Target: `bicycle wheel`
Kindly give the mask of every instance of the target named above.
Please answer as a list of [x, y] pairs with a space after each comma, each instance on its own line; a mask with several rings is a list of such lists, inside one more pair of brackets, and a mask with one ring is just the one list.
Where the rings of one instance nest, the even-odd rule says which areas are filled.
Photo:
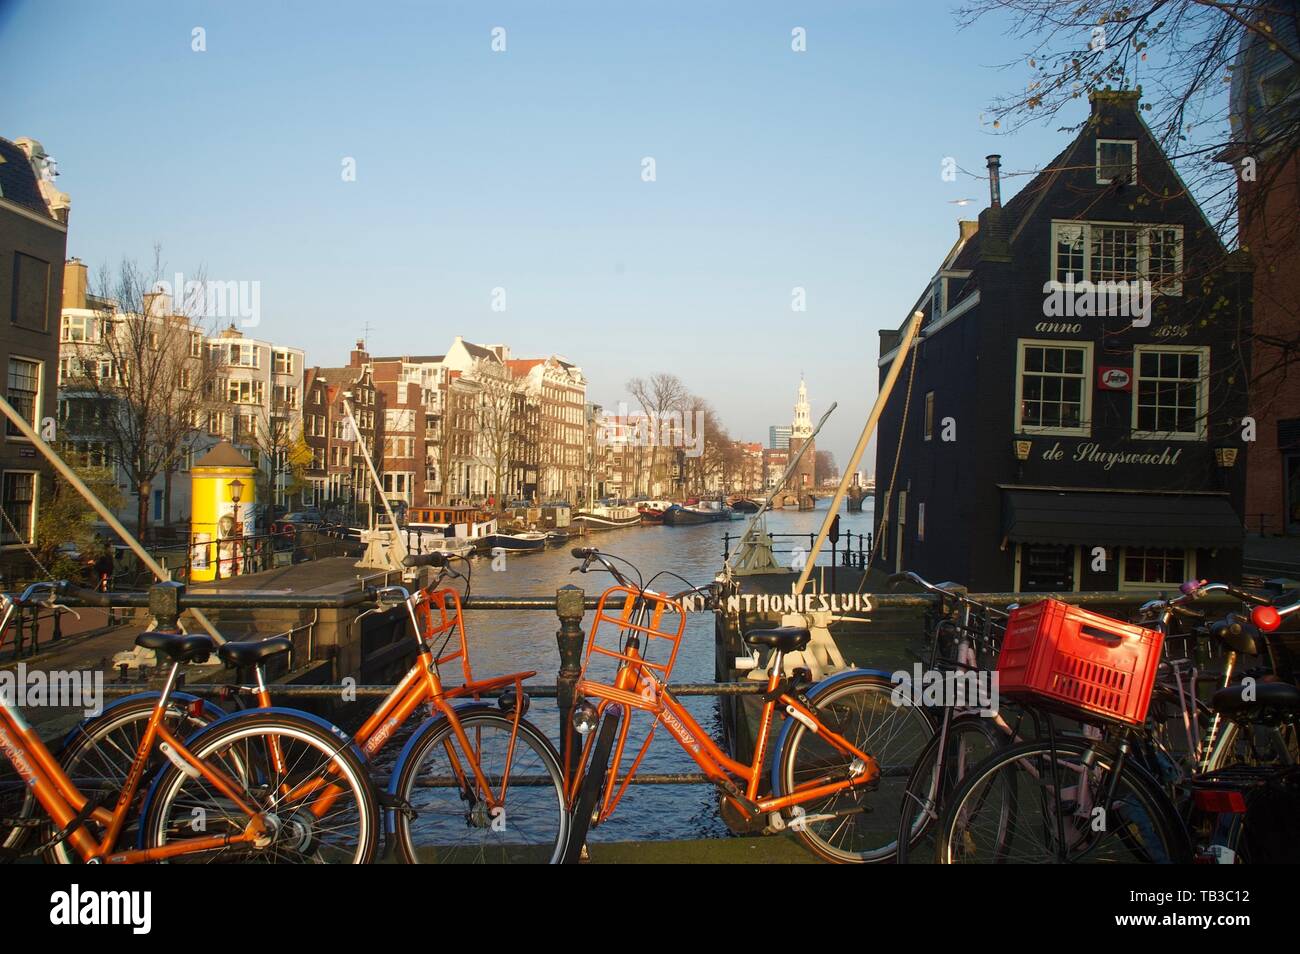
[[[1187, 837], [1166, 797], [1141, 769], [1127, 761], [1117, 780], [1113, 775], [1114, 755], [1085, 741], [1061, 740], [1054, 747], [1041, 740], [1010, 747], [971, 772], [951, 798], [937, 833], [936, 860], [940, 863], [1183, 863], [1191, 860]], [[1115, 797], [1105, 808], [1106, 793], [1113, 782]]]
[[[194, 755], [238, 784], [243, 801], [260, 812], [270, 835], [264, 845], [238, 844], [214, 850], [174, 856], [172, 862], [337, 863], [367, 863], [373, 859], [378, 838], [378, 803], [364, 765], [348, 741], [305, 717], [290, 713], [252, 710], [215, 723], [185, 744]], [[142, 822], [145, 848], [173, 846], [186, 840], [244, 832], [251, 818], [202, 776], [195, 778], [170, 761], [154, 782]]]
[[[988, 719], [975, 714], [963, 714], [953, 718], [945, 734], [941, 726], [916, 761], [905, 787], [900, 808], [896, 864], [933, 863], [935, 831], [947, 800], [971, 771], [1009, 743], [1008, 736]], [[941, 742], [942, 746], [942, 771], [940, 766]]]
[[21, 851], [31, 830], [44, 827], [44, 815], [25, 780], [17, 773], [8, 757], [0, 752], [0, 861], [8, 862], [14, 860], [15, 854]]
[[[111, 808], [124, 785], [148, 723], [157, 704], [157, 696], [125, 701], [79, 726], [61, 756], [61, 764], [78, 789], [89, 797], [100, 796], [105, 807]], [[164, 724], [178, 738], [185, 739], [212, 722], [207, 710], [196, 716], [187, 705], [171, 701], [164, 715]], [[62, 841], [45, 852], [47, 862], [65, 864], [81, 863], [81, 857]], [[141, 786], [119, 843], [134, 844], [137, 835], [139, 800], [143, 799], [147, 786]], [[143, 778], [149, 779], [166, 760], [156, 748], [150, 755]]]
[[[791, 827], [807, 847], [824, 860], [842, 863], [868, 863], [886, 860], [895, 854], [902, 792], [911, 767], [935, 731], [923, 709], [909, 704], [894, 704], [894, 685], [886, 677], [864, 674], [837, 679], [812, 694], [809, 700], [823, 724], [878, 761], [882, 773], [875, 789], [855, 788], [799, 804]], [[800, 722], [793, 722], [779, 755], [779, 795], [795, 791], [801, 785], [828, 775], [842, 775], [846, 770], [847, 758]]]
[[[551, 742], [531, 723], [521, 720], [516, 735], [511, 715], [484, 710], [467, 713], [458, 719], [472, 750], [465, 752], [449, 719], [435, 722], [416, 740], [400, 767], [395, 788], [401, 807], [393, 810], [393, 827], [400, 856], [406, 863], [556, 863], [561, 860], [568, 836], [570, 821], [565, 802], [563, 769]], [[498, 797], [507, 778], [505, 802], [492, 811], [471, 768], [476, 763], [488, 785]]]

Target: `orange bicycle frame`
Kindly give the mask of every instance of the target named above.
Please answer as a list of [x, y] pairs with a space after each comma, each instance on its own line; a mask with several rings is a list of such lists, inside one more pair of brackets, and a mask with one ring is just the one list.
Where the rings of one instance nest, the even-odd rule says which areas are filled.
[[[604, 821], [612, 814], [635, 776], [660, 724], [664, 725], [704, 774], [734, 798], [741, 796], [736, 806], [747, 815], [765, 814], [874, 782], [880, 773], [876, 760], [824, 725], [813, 710], [783, 688], [779, 670], [769, 676], [751, 764], [744, 764], [726, 755], [665, 685], [676, 658], [685, 625], [685, 611], [679, 604], [663, 596], [620, 586], [608, 589], [599, 601], [582, 673], [577, 684], [578, 695], [596, 700], [598, 713], [617, 703], [629, 711], [645, 711], [653, 717], [648, 734], [623, 777], [617, 774], [627, 747], [631, 718], [621, 721], [610, 762], [613, 771], [600, 803], [597, 821]], [[803, 783], [786, 795], [759, 797], [763, 768], [778, 703], [789, 718], [796, 718], [845, 757], [861, 760], [864, 771], [846, 778], [823, 777]], [[618, 626], [621, 632], [672, 642], [667, 663], [653, 663], [635, 646], [614, 650], [596, 644], [597, 629], [602, 621]], [[593, 656], [616, 659], [618, 668], [612, 685], [585, 678]], [[605, 612], [606, 600], [615, 595], [624, 596], [623, 612], [616, 616]], [[586, 767], [597, 734], [592, 731], [583, 745], [578, 768]], [[584, 772], [576, 771], [569, 780], [569, 800], [574, 804]], [[679, 621], [675, 631], [661, 628], [666, 614], [676, 613]]]
[[[134, 863], [154, 861], [256, 841], [266, 833], [259, 812], [244, 803], [238, 784], [217, 769], [194, 756], [163, 722], [165, 707], [159, 704], [151, 716], [113, 811], [97, 806], [66, 837], [83, 860], [98, 859], [112, 863]], [[157, 848], [112, 852], [125, 824], [155, 743], [169, 745], [176, 754], [250, 818], [248, 826], [240, 834], [179, 840]], [[0, 748], [58, 828], [65, 829], [85, 810], [89, 800], [76, 786], [17, 709], [0, 700]], [[91, 820], [105, 828], [105, 834], [98, 843], [84, 823]]]

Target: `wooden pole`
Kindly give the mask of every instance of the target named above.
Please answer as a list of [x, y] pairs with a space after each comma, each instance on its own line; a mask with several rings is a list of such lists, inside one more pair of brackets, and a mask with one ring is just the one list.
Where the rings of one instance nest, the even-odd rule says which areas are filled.
[[[119, 536], [161, 582], [170, 582], [169, 572], [157, 562], [142, 545], [49, 445], [44, 442], [30, 425], [4, 398], [0, 396], [0, 410], [20, 431], [50, 462], [55, 469], [91, 506], [96, 512]], [[207, 617], [198, 609], [192, 607], [189, 612], [219, 645], [226, 641]]]
[[830, 528], [849, 487], [853, 475], [871, 437], [913, 344], [923, 317], [922, 312], [916, 311], [913, 315], [898, 347], [896, 356], [882, 385], [848, 465], [845, 470], [807, 561], [794, 588], [795, 595], [803, 592], [814, 568], [817, 557], [829, 534]]

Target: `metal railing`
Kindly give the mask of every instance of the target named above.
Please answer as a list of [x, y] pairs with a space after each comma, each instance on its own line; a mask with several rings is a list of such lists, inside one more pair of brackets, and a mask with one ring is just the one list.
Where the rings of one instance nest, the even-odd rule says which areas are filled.
[[[837, 539], [829, 540], [829, 550], [822, 550], [829, 555], [829, 566], [841, 566], [864, 570], [873, 545], [873, 535], [871, 531], [855, 533], [851, 530], [843, 530]], [[768, 532], [764, 534], [773, 544], [783, 540], [807, 542], [807, 547], [795, 546], [781, 548], [774, 545], [772, 550], [774, 554], [792, 554], [809, 552], [815, 544], [816, 531], [805, 533], [780, 533]], [[733, 544], [741, 544], [745, 535], [726, 533], [723, 538], [723, 561], [727, 562], [731, 558]]]
[[[568, 585], [559, 588], [554, 596], [472, 596], [462, 601], [465, 611], [555, 611], [560, 625], [555, 635], [560, 661], [554, 685], [526, 685], [529, 696], [556, 699], [559, 708], [560, 750], [566, 764], [575, 764], [567, 757], [580, 749], [581, 741], [571, 721], [586, 639], [582, 625], [584, 613], [597, 607], [599, 597], [589, 596], [579, 587]], [[229, 591], [188, 594], [180, 582], [154, 584], [149, 591], [105, 593], [91, 605], [149, 609], [158, 631], [179, 631], [179, 617], [188, 609], [217, 610], [234, 607], [258, 609], [343, 609], [375, 606], [363, 589], [343, 594], [301, 595]], [[1049, 596], [1078, 605], [1136, 609], [1150, 594], [1097, 592], [1093, 593], [1009, 593], [969, 594], [970, 598], [999, 607]], [[932, 593], [871, 594], [872, 609], [921, 609], [923, 620], [917, 630], [920, 637], [932, 632], [944, 615], [954, 609], [951, 601]], [[350, 698], [382, 698], [390, 693], [394, 685], [271, 685], [271, 695], [288, 699], [342, 699], [345, 688]], [[744, 696], [764, 693], [766, 684], [756, 681], [673, 684], [673, 693], [682, 696]], [[692, 784], [712, 781], [701, 773], [647, 773], [633, 778], [638, 784]], [[229, 691], [221, 684], [186, 684], [185, 690], [199, 696], [222, 696]], [[114, 697], [140, 691], [141, 681], [104, 684], [105, 696]], [[615, 608], [621, 603], [611, 598], [606, 608]], [[500, 690], [483, 695], [499, 696]]]

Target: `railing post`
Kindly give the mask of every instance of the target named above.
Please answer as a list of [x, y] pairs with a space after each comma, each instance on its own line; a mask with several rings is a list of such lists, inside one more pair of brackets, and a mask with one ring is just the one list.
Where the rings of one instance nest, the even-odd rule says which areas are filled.
[[560, 667], [557, 678], [557, 699], [560, 721], [561, 760], [567, 774], [577, 762], [576, 753], [580, 744], [572, 720], [572, 712], [576, 699], [576, 685], [580, 674], [584, 637], [582, 626], [585, 593], [581, 588], [571, 584], [558, 588], [556, 596], [556, 608], [560, 623], [556, 636], [560, 659]]

